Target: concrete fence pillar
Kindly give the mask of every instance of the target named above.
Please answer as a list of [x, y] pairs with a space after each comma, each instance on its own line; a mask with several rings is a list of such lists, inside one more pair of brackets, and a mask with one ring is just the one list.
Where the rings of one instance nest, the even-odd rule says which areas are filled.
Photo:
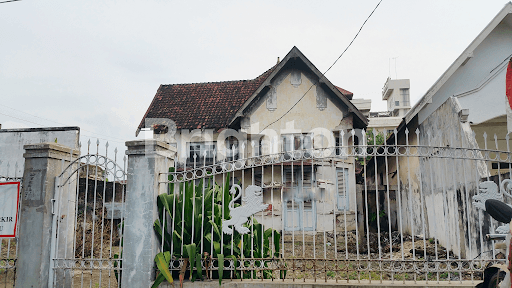
[[55, 177], [61, 173], [63, 159], [66, 168], [69, 164], [70, 155], [75, 160], [79, 155], [79, 151], [57, 143], [43, 143], [37, 144], [25, 145], [25, 162], [22, 188], [21, 193], [21, 204], [19, 218], [19, 232], [17, 270], [16, 275], [16, 287], [48, 287], [48, 281], [50, 265], [50, 256], [52, 221], [52, 200], [55, 196]]
[[176, 154], [176, 149], [163, 142], [151, 139], [126, 142], [128, 159], [128, 169], [126, 203], [126, 214], [124, 222], [123, 249], [122, 276], [122, 287], [149, 287], [155, 277], [155, 268], [154, 257], [159, 251], [160, 246], [152, 225], [158, 216], [158, 209], [156, 203], [157, 196], [162, 193], [166, 193], [166, 184], [158, 182], [168, 179], [162, 173], [168, 172], [169, 167], [174, 165], [174, 158]]

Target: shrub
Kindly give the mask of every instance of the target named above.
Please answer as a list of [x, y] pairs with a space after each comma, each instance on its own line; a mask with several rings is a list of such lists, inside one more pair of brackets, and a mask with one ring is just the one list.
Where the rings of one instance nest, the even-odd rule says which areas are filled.
[[[272, 228], [266, 229], [254, 220], [251, 224], [243, 224], [252, 232], [242, 235], [235, 230], [232, 235], [222, 235], [222, 221], [230, 218], [230, 211], [228, 205], [234, 195], [230, 194], [229, 172], [223, 189], [211, 179], [202, 180], [195, 186], [192, 181], [179, 184], [178, 193], [173, 193], [175, 184], [170, 184], [169, 194], [158, 195], [157, 202], [159, 217], [154, 224], [154, 229], [164, 250], [156, 255], [155, 260], [157, 267], [160, 272], [155, 281], [153, 287], [157, 287], [163, 280], [173, 283], [173, 277], [177, 276], [177, 271], [170, 272], [169, 266], [171, 259], [184, 259], [185, 266], [190, 265], [190, 277], [191, 281], [204, 278], [201, 263], [206, 267], [211, 266], [211, 262], [216, 259], [220, 270], [212, 272], [213, 278], [218, 278], [220, 284], [223, 277], [229, 277], [230, 272], [223, 269], [225, 259], [232, 258], [237, 268], [237, 259], [248, 258], [275, 258], [279, 257], [281, 234]], [[237, 278], [247, 278], [256, 277], [256, 272], [235, 271], [233, 275]], [[262, 270], [260, 277], [271, 278], [273, 272]], [[180, 273], [180, 281], [183, 281], [186, 267]], [[264, 267], [268, 267], [270, 260], [264, 260]], [[273, 241], [274, 254], [272, 254], [271, 238]], [[170, 168], [169, 172], [174, 172], [174, 168]], [[168, 180], [172, 180], [171, 174]], [[248, 267], [244, 262], [243, 266]], [[281, 274], [283, 278], [284, 270]], [[203, 251], [203, 255], [199, 254]]]

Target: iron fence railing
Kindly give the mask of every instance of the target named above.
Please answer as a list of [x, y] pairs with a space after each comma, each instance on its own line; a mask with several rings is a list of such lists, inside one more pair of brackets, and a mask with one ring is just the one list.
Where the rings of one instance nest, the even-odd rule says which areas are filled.
[[76, 158], [71, 152], [68, 159], [63, 159], [60, 169], [61, 173], [56, 177], [52, 232], [51, 255], [49, 283], [49, 287], [121, 287], [122, 261], [122, 248], [123, 222], [125, 215], [126, 177], [126, 156], [119, 160], [116, 148], [113, 155], [109, 155], [109, 146], [108, 142], [100, 147], [99, 141], [92, 143], [88, 141], [86, 154]]
[[[464, 141], [447, 146], [428, 140], [428, 145], [410, 144], [409, 140], [414, 138], [414, 143], [424, 143], [419, 131], [405, 133], [405, 144], [399, 146], [395, 130], [394, 143], [378, 145], [356, 145], [300, 150], [219, 162], [204, 166], [206, 160], [196, 154], [192, 167], [171, 168], [170, 172], [161, 175], [160, 185], [167, 185], [168, 196], [160, 196], [160, 215], [155, 225], [160, 232], [161, 250], [171, 253], [170, 268], [176, 276], [187, 269], [208, 278], [259, 279], [290, 279], [296, 281], [398, 281], [457, 282], [481, 280], [484, 269], [490, 264], [505, 263], [504, 255], [494, 248], [494, 241], [485, 241], [485, 235], [504, 231], [504, 225], [495, 222], [480, 208], [483, 200], [495, 197], [511, 202], [502, 195], [510, 195], [509, 181], [512, 170], [512, 157], [507, 144], [507, 151], [495, 149], [473, 147]], [[201, 266], [187, 262], [194, 257], [199, 254]], [[493, 166], [497, 162], [506, 164]]]

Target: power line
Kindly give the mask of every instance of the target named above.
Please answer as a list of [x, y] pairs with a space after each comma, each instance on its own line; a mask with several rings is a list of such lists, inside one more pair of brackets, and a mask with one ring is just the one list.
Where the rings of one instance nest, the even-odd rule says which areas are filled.
[[296, 103], [292, 105], [290, 109], [277, 119], [266, 126], [261, 130], [259, 134], [265, 130], [265, 129], [274, 124], [280, 120], [292, 110], [306, 95], [312, 88], [312, 87], [317, 85], [320, 81], [321, 79], [325, 78], [325, 74], [332, 68], [345, 53], [353, 43], [360, 33], [367, 22], [379, 6], [381, 4], [382, 0], [379, 1], [379, 2], [372, 11], [363, 23], [356, 34], [348, 45], [340, 55], [333, 63], [321, 76], [316, 82], [317, 83], [313, 83], [307, 91], [301, 97]]
[[9, 1], [4, 1], [0, 2], [0, 4], [11, 2], [22, 1], [20, 0], [7, 0]]
[[[0, 104], [0, 105], [5, 107], [19, 112], [24, 113], [33, 117], [56, 123], [61, 125], [68, 126], [70, 126], [69, 125], [59, 122], [45, 118], [34, 115], [17, 109], [7, 106], [3, 104]], [[105, 135], [94, 132], [89, 130], [83, 129], [81, 127], [81, 130], [89, 132], [93, 134], [94, 134], [110, 138], [111, 139], [115, 139], [123, 141], [125, 140], [118, 138]], [[28, 122], [38, 125], [43, 126], [45, 125], [38, 124], [33, 122], [27, 121]], [[23, 119], [15, 118], [18, 119], [23, 121]], [[9, 116], [10, 115], [2, 114], [3, 115]], [[99, 138], [102, 139], [104, 138]], [[117, 142], [120, 143], [122, 142]]]
[[45, 126], [44, 125], [37, 123], [31, 121], [16, 117], [11, 115], [5, 114], [0, 112], [0, 115], [8, 116], [9, 117], [19, 120], [27, 122], [33, 124], [41, 126]]
[[[42, 127], [46, 126], [35, 122], [34, 122], [24, 119], [16, 117], [11, 115], [5, 114], [0, 112], [0, 115], [2, 115], [16, 119], [22, 121], [37, 125]], [[115, 142], [118, 143], [122, 143], [124, 144], [126, 142], [122, 142], [113, 140], [111, 140], [100, 137], [90, 135], [82, 133], [81, 134], [82, 136], [86, 136], [88, 137], [101, 139], [107, 141]], [[117, 139], [119, 138], [115, 138], [113, 139]], [[97, 133], [92, 133], [95, 134]], [[102, 134], [97, 134], [100, 135]], [[16, 110], [15, 108], [14, 110]], [[85, 131], [87, 131], [86, 129]]]

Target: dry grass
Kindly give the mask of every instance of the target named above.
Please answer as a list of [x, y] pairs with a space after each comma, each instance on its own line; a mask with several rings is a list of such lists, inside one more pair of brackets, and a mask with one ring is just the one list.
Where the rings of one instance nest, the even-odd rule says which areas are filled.
[[0, 273], [0, 288], [4, 288], [10, 287], [8, 288], [14, 287], [15, 274], [13, 269], [8, 269]]
[[[393, 234], [391, 238], [392, 246], [392, 254], [390, 254], [389, 241], [389, 235], [381, 235], [379, 252], [377, 233], [370, 234], [369, 244], [366, 239], [358, 243], [355, 233], [350, 232], [346, 235], [339, 233], [335, 238], [333, 233], [317, 233], [315, 235], [298, 232], [294, 235], [284, 235], [284, 254], [287, 270], [286, 279], [347, 280], [423, 280], [427, 279], [432, 280], [449, 280], [457, 280], [461, 278], [465, 280], [471, 280], [471, 274], [454, 272], [457, 268], [440, 265], [439, 269], [447, 271], [451, 268], [452, 272], [429, 273], [415, 273], [414, 264], [409, 263], [403, 268], [403, 272], [392, 274], [386, 271], [397, 270], [396, 266], [392, 268], [394, 260], [401, 260], [403, 252], [403, 260], [413, 260], [424, 261], [425, 253], [428, 260], [436, 260], [435, 242], [416, 238], [413, 243], [411, 236], [403, 235], [403, 247], [399, 234]], [[446, 259], [446, 249], [437, 244], [437, 259]], [[473, 272], [473, 279], [477, 280], [482, 277], [481, 273]], [[366, 261], [366, 259], [382, 259], [388, 261]], [[278, 279], [279, 273], [274, 270], [273, 276]], [[450, 251], [450, 259], [454, 259], [453, 255]], [[419, 269], [422, 264], [417, 264]]]
[[14, 284], [15, 274], [14, 268], [6, 268], [10, 266], [14, 266], [15, 260], [17, 258], [16, 251], [16, 243], [15, 239], [1, 239], [0, 242], [0, 288], [7, 287], [13, 287]]
[[[112, 258], [114, 254], [119, 252], [120, 237], [118, 231], [119, 220], [115, 220], [107, 219], [107, 211], [103, 207], [101, 203], [96, 203], [96, 208], [92, 202], [85, 205], [85, 202], [81, 201], [79, 203], [76, 227], [75, 258], [100, 258], [107, 259]], [[87, 209], [83, 210], [85, 206]], [[111, 254], [111, 247], [113, 251]]]

